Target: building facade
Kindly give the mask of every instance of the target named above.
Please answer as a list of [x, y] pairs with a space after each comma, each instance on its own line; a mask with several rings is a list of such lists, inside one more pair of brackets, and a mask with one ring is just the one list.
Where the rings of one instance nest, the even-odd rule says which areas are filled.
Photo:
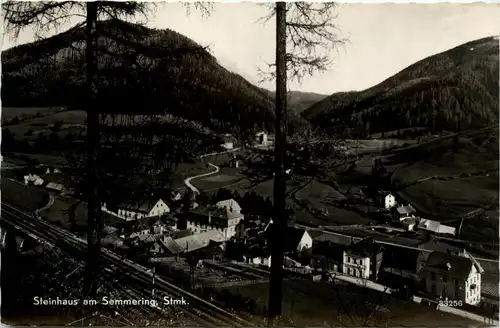
[[118, 208], [117, 214], [122, 217], [129, 218], [135, 218], [140, 219], [146, 217], [154, 217], [163, 215], [170, 212], [170, 209], [166, 203], [161, 199], [157, 201], [146, 201], [142, 203], [128, 204], [121, 204]]
[[215, 230], [219, 232], [228, 240], [237, 234], [238, 230], [238, 226], [241, 221], [244, 220], [244, 216], [241, 212], [241, 209], [237, 202], [231, 199], [219, 202], [213, 207], [199, 207], [188, 213], [184, 219], [186, 224], [186, 229], [189, 229], [196, 234], [203, 233], [211, 230]]
[[343, 253], [343, 261], [342, 270], [343, 274], [364, 279], [377, 280], [382, 261], [383, 252], [382, 248], [379, 244], [375, 243], [373, 239], [365, 239], [347, 247]]
[[479, 264], [479, 263], [466, 253], [462, 253], [459, 255], [454, 255], [436, 251], [430, 254], [420, 274], [425, 280], [425, 288], [427, 293], [432, 297], [444, 300], [462, 301], [464, 304], [477, 305], [481, 302], [481, 275], [484, 271]]
[[396, 206], [397, 205], [395, 196], [391, 194], [389, 194], [385, 196], [384, 200], [384, 204], [386, 209], [390, 209]]

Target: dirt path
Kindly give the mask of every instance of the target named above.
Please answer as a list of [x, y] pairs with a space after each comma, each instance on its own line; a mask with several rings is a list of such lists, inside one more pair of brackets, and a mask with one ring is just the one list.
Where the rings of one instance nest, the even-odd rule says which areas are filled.
[[[209, 162], [207, 162], [208, 165], [214, 169], [214, 170], [210, 172], [189, 177], [184, 180], [184, 184], [196, 194], [200, 193], [199, 189], [192, 185], [191, 181], [194, 179], [210, 176], [216, 174], [220, 171], [219, 167]], [[236, 148], [229, 150], [225, 151], [206, 154], [200, 156], [200, 159], [202, 159], [209, 156], [215, 156], [227, 153], [238, 151], [240, 148]]]

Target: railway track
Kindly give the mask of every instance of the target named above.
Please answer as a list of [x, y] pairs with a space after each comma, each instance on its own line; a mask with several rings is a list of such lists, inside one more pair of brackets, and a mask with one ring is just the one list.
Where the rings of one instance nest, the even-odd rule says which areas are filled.
[[[239, 327], [250, 327], [255, 325], [207, 301], [160, 278], [156, 278], [155, 288], [158, 293], [155, 298], [159, 300], [159, 304], [163, 304], [162, 298], [166, 296], [176, 299], [185, 299], [189, 305], [183, 307], [183, 311], [203, 326], [210, 327], [228, 326]], [[76, 252], [84, 256], [87, 246], [86, 241], [80, 239], [66, 231], [41, 220], [37, 220], [28, 214], [4, 202], [2, 206], [1, 222], [21, 231], [25, 232], [39, 240], [46, 241], [55, 246], [72, 253]], [[104, 248], [101, 257], [101, 262], [109, 266], [111, 276], [118, 276], [122, 278], [124, 283], [140, 291], [144, 296], [151, 291], [152, 281], [152, 274], [149, 269], [122, 257]]]

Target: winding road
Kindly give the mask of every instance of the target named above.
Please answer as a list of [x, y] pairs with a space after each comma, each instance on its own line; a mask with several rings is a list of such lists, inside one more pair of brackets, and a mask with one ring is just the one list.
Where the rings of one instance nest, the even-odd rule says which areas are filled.
[[[184, 184], [196, 194], [200, 193], [199, 189], [193, 186], [191, 182], [194, 179], [210, 176], [216, 174], [220, 171], [219, 167], [211, 163], [207, 162], [208, 165], [214, 169], [213, 171], [206, 173], [193, 176], [189, 177], [184, 180]], [[215, 156], [227, 153], [238, 151], [240, 148], [235, 148], [230, 150], [205, 154], [200, 156], [200, 159], [202, 159], [209, 156]]]

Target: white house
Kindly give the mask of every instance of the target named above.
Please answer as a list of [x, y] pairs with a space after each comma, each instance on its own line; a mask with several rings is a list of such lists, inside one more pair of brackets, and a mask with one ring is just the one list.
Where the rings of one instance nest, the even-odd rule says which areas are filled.
[[359, 278], [376, 280], [377, 279], [382, 260], [382, 247], [371, 239], [364, 239], [347, 247], [347, 248], [343, 253], [343, 261], [342, 270], [343, 274]]
[[125, 203], [120, 205], [118, 208], [118, 215], [127, 218], [137, 218], [161, 216], [162, 215], [170, 212], [170, 208], [168, 206], [163, 200], [159, 199], [157, 202], [149, 200], [142, 203], [129, 204]]
[[428, 294], [433, 297], [446, 300], [461, 301], [465, 304], [478, 305], [481, 300], [481, 275], [484, 271], [478, 262], [468, 253], [465, 250], [456, 254], [452, 254], [435, 251], [430, 254], [424, 266], [419, 273], [420, 277], [425, 279], [425, 287]]
[[218, 243], [222, 243], [227, 240], [225, 236], [219, 231], [212, 230], [202, 233], [188, 236], [177, 239], [173, 241], [182, 248], [183, 252], [189, 252], [197, 250], [203, 248], [207, 246], [212, 242]]
[[413, 231], [415, 226], [417, 223], [417, 219], [413, 217], [407, 217], [402, 219], [401, 218], [401, 223], [404, 229], [405, 229], [408, 231]]
[[244, 262], [255, 265], [261, 265], [266, 266], [270, 268], [271, 266], [271, 256], [267, 254], [265, 255], [258, 256], [247, 254], [245, 255], [243, 255]]
[[401, 219], [409, 217], [415, 213], [416, 211], [414, 207], [410, 204], [405, 206], [400, 206], [396, 208], [398, 215], [399, 213], [400, 219]]
[[24, 183], [28, 185], [32, 184], [36, 186], [40, 186], [43, 185], [44, 181], [44, 180], [39, 177], [40, 176], [34, 174], [30, 174], [25, 176], [24, 177]]
[[303, 250], [312, 248], [313, 240], [309, 233], [305, 230], [298, 229], [290, 227], [286, 229], [284, 237], [285, 247], [285, 252], [301, 251]]
[[223, 138], [224, 142], [221, 146], [225, 149], [228, 150], [235, 148], [234, 147], [233, 139], [231, 135], [229, 134], [225, 134]]
[[385, 207], [386, 209], [390, 209], [396, 206], [397, 204], [395, 196], [393, 194], [389, 193], [389, 194], [385, 196], [384, 201]]
[[257, 143], [261, 145], [267, 145], [268, 141], [268, 135], [264, 132], [261, 132], [257, 133], [255, 137], [256, 137]]
[[455, 235], [456, 228], [439, 223], [441, 222], [425, 219], [421, 219], [418, 225], [418, 229], [420, 230], [427, 231], [437, 234], [444, 234]]
[[186, 228], [191, 230], [196, 234], [203, 233], [211, 230], [215, 230], [223, 234], [226, 240], [228, 240], [237, 234], [239, 223], [244, 219], [244, 215], [240, 213], [241, 209], [237, 203], [234, 200], [220, 201], [215, 207], [199, 207], [189, 212], [185, 218], [186, 224]]
[[62, 172], [57, 168], [53, 168], [52, 170], [49, 166], [46, 171], [45, 174], [57, 174]]
[[180, 192], [174, 191], [171, 194], [171, 200], [175, 202], [181, 200], [182, 198], [182, 196]]

